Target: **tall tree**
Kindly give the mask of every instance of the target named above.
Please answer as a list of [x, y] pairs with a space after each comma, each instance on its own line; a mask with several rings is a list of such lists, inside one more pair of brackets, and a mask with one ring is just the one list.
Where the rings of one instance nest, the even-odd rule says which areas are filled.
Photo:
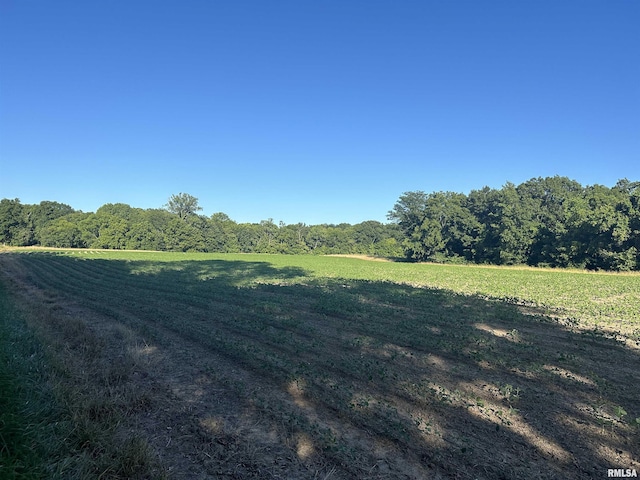
[[163, 250], [164, 244], [162, 234], [157, 231], [149, 221], [141, 221], [132, 224], [130, 228], [126, 233], [126, 239], [125, 248], [133, 250]]
[[110, 214], [128, 221], [132, 220], [136, 213], [136, 209], [133, 208], [127, 204], [121, 203], [112, 204], [108, 203], [101, 206], [96, 212], [96, 214]]
[[498, 263], [510, 265], [527, 263], [534, 239], [537, 234], [539, 225], [535, 218], [536, 212], [531, 202], [524, 202], [515, 185], [508, 181], [501, 191], [501, 197], [499, 205], [500, 219], [499, 229], [500, 247]]
[[41, 245], [50, 247], [67, 248], [81, 248], [87, 246], [82, 239], [82, 233], [78, 226], [66, 217], [60, 217], [41, 228]]
[[567, 245], [567, 207], [571, 198], [578, 196], [582, 193], [583, 187], [577, 182], [566, 177], [554, 176], [555, 177], [538, 178], [532, 179], [518, 186], [518, 192], [525, 202], [530, 203], [536, 211], [536, 219], [538, 223], [537, 233], [532, 245], [528, 263], [532, 265], [542, 265], [558, 267], [569, 267], [570, 260]]
[[467, 206], [470, 212], [477, 220], [480, 224], [479, 237], [475, 247], [474, 260], [479, 263], [498, 263], [500, 259], [500, 234], [501, 210], [500, 205], [501, 199], [501, 195], [500, 191], [486, 186], [479, 190], [472, 190], [467, 199]]
[[637, 261], [633, 252], [629, 252], [629, 242], [632, 238], [632, 228], [629, 213], [632, 209], [631, 198], [620, 189], [610, 189], [601, 185], [594, 185], [586, 188], [581, 196], [574, 199], [570, 205], [569, 223], [572, 248], [572, 263], [591, 269], [624, 270], [629, 270], [637, 268]]
[[635, 255], [636, 261], [636, 269], [640, 269], [640, 182], [631, 182], [625, 178], [619, 181], [614, 188], [620, 190], [629, 198], [630, 206], [628, 213], [629, 221], [629, 236], [627, 240], [626, 245], [632, 255]]
[[227, 215], [221, 212], [212, 215], [209, 220], [205, 235], [207, 250], [211, 252], [217, 252], [234, 253], [240, 251], [240, 247], [238, 242], [238, 238], [236, 234], [237, 224]]
[[167, 250], [187, 252], [188, 251], [205, 251], [205, 242], [201, 231], [191, 224], [175, 218], [169, 222], [165, 231], [165, 237], [164, 241]]
[[28, 215], [28, 225], [31, 230], [30, 235], [33, 239], [33, 243], [41, 243], [40, 236], [41, 230], [56, 219], [65, 217], [75, 212], [75, 210], [69, 205], [53, 201], [42, 201], [40, 204], [31, 206]]
[[256, 247], [256, 251], [262, 253], [275, 253], [276, 249], [275, 240], [278, 230], [278, 225], [275, 224], [272, 218], [268, 218], [270, 219], [260, 221], [259, 228], [260, 235], [258, 243]]
[[405, 192], [399, 199], [394, 206], [392, 210], [388, 212], [387, 217], [388, 219], [397, 223], [405, 234], [410, 235], [417, 227], [421, 225], [425, 217], [427, 207], [426, 205], [429, 195], [422, 191], [416, 191], [412, 192]]
[[115, 215], [107, 213], [96, 213], [94, 219], [97, 224], [97, 235], [95, 239], [90, 245], [92, 248], [113, 249], [124, 249], [127, 242], [129, 226], [126, 220]]
[[0, 243], [5, 244], [14, 245], [19, 244], [18, 235], [19, 230], [25, 227], [24, 211], [25, 207], [21, 204], [19, 198], [14, 199], [4, 199], [0, 200]]
[[282, 222], [280, 222], [276, 237], [277, 243], [277, 252], [287, 254], [300, 254], [309, 252], [305, 239], [305, 235], [308, 230], [307, 226], [301, 223], [289, 225], [286, 225]]
[[239, 249], [241, 253], [252, 253], [257, 251], [256, 249], [261, 237], [261, 226], [257, 224], [247, 223], [242, 223], [237, 225], [236, 232]]
[[441, 239], [438, 234], [434, 231], [437, 227], [433, 222], [428, 221], [425, 223], [427, 212], [427, 203], [429, 195], [422, 191], [415, 191], [413, 192], [405, 192], [399, 199], [394, 206], [392, 210], [388, 212], [387, 218], [396, 223], [404, 234], [405, 237], [402, 243], [405, 254], [408, 259], [419, 261], [425, 260], [434, 253], [434, 249], [440, 249]]
[[309, 227], [306, 239], [307, 244], [311, 252], [315, 253], [319, 253], [326, 242], [327, 236], [327, 230], [326, 225], [314, 225]]
[[180, 219], [185, 220], [191, 215], [203, 209], [199, 205], [197, 198], [189, 194], [183, 193], [179, 193], [170, 197], [166, 206], [168, 211], [177, 215]]
[[427, 217], [438, 221], [445, 243], [443, 253], [450, 258], [463, 258], [468, 261], [473, 259], [481, 228], [480, 224], [475, 217], [469, 210], [467, 197], [463, 194], [451, 192], [439, 192], [431, 194], [427, 204]]
[[481, 225], [469, 210], [466, 195], [452, 192], [437, 192], [429, 194], [419, 191], [404, 193], [388, 215], [389, 220], [395, 220], [405, 234], [404, 246], [407, 258], [419, 261], [432, 260], [440, 261], [447, 258], [462, 257], [468, 260], [472, 260], [474, 256], [475, 246], [478, 240]]

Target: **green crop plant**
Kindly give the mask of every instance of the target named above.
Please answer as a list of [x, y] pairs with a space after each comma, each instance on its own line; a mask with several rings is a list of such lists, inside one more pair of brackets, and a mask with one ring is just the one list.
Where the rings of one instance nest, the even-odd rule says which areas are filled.
[[[156, 450], [166, 448], [135, 428], [173, 388], [137, 389], [156, 374], [152, 360], [166, 359], [165, 368], [188, 380], [180, 388], [196, 392], [187, 400], [175, 400], [185, 422], [213, 413], [231, 423], [246, 421], [245, 430], [265, 430], [257, 437], [268, 443], [227, 452], [238, 456], [237, 466], [259, 461], [260, 452], [272, 451], [275, 458], [287, 458], [285, 451], [311, 472], [334, 470], [339, 478], [364, 478], [374, 465], [388, 465], [379, 476], [432, 477], [435, 470], [463, 478], [485, 475], [473, 466], [481, 465], [488, 478], [499, 478], [505, 462], [484, 454], [487, 442], [504, 450], [511, 471], [526, 476], [528, 453], [548, 444], [576, 446], [567, 454], [568, 461], [595, 468], [599, 452], [588, 434], [564, 438], [558, 418], [586, 432], [601, 419], [619, 418], [608, 445], [624, 444], [638, 428], [622, 419], [637, 417], [637, 372], [631, 368], [638, 356], [625, 344], [626, 327], [639, 328], [640, 276], [568, 271], [376, 262], [344, 257], [169, 253], [105, 251], [96, 253], [54, 251], [4, 254], [0, 260], [3, 282], [41, 292], [43, 300], [21, 299], [42, 314], [33, 326], [50, 333], [43, 338], [47, 366], [61, 376], [76, 416], [72, 450], [98, 444], [106, 476], [145, 476], [144, 471], [163, 472], [150, 460]], [[246, 440], [209, 437], [194, 430], [182, 436], [185, 445], [200, 437], [207, 449], [202, 469], [217, 462], [213, 450], [227, 451]], [[628, 409], [590, 417], [578, 405], [625, 405]], [[545, 454], [535, 464], [551, 479], [562, 465]], [[119, 429], [126, 427], [133, 431], [132, 441], [115, 443]], [[304, 458], [298, 457], [296, 442], [305, 438]], [[155, 350], [146, 367], [140, 352]], [[512, 453], [512, 445], [524, 445], [521, 456]], [[398, 463], [377, 458], [383, 452]], [[234, 401], [217, 402], [225, 394]], [[458, 461], [464, 470], [451, 470]], [[198, 373], [188, 378], [190, 368]]]

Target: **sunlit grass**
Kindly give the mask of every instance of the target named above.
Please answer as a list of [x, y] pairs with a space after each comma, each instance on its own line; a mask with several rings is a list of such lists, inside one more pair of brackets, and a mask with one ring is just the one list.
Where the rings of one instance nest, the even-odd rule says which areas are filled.
[[[466, 265], [416, 264], [397, 262], [375, 262], [359, 258], [301, 255], [235, 254], [203, 254], [197, 253], [90, 251], [77, 250], [66, 253], [75, 256], [89, 258], [120, 259], [132, 262], [146, 262], [139, 269], [177, 268], [173, 262], [214, 260], [266, 262], [276, 268], [294, 267], [303, 269], [305, 273], [298, 279], [288, 279], [289, 282], [302, 281], [302, 278], [363, 280], [393, 282], [449, 290], [453, 292], [470, 295], [480, 295], [545, 309], [547, 313], [551, 313], [603, 326], [610, 325], [628, 330], [640, 327], [640, 273], [617, 273], [523, 267], [505, 267]], [[250, 281], [269, 283], [272, 279], [257, 276]]]
[[[541, 269], [396, 263], [341, 257], [160, 253], [74, 250], [50, 253], [22, 253], [11, 258], [32, 285], [79, 306], [102, 322], [115, 323], [150, 352], [161, 352], [170, 359], [176, 341], [185, 350], [196, 348], [209, 354], [191, 360], [214, 381], [257, 415], [253, 422], [268, 425], [271, 437], [288, 446], [301, 463], [320, 458], [348, 478], [363, 478], [378, 463], [371, 449], [380, 443], [417, 469], [422, 468], [421, 456], [448, 473], [473, 479], [479, 464], [488, 478], [529, 474], [528, 463], [511, 451], [511, 467], [485, 453], [486, 442], [508, 449], [515, 442], [543, 457], [546, 479], [578, 460], [596, 469], [614, 457], [595, 453], [601, 442], [630, 456], [636, 449], [628, 443], [636, 430], [637, 387], [628, 385], [637, 353], [632, 328], [637, 328], [640, 275], [615, 275]], [[48, 320], [52, 344], [66, 342], [79, 359], [105, 368], [86, 378], [83, 388], [100, 393], [91, 378], [108, 383], [110, 396], [102, 398], [100, 411], [112, 411], [125, 423], [131, 403], [141, 403], [138, 393], [128, 386], [132, 362], [109, 363], [112, 354], [123, 355], [122, 341], [85, 328], [83, 319]], [[195, 420], [210, 435], [219, 435], [225, 423], [209, 416]], [[240, 369], [263, 384], [256, 389], [235, 373]], [[627, 338], [603, 334], [598, 325], [630, 333]], [[140, 441], [123, 464], [137, 464]], [[53, 357], [65, 366], [64, 349]], [[83, 431], [90, 436], [96, 426], [90, 423]]]

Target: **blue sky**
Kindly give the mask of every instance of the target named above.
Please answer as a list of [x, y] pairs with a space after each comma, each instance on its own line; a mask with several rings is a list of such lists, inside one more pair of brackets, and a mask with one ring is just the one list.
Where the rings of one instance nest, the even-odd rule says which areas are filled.
[[123, 202], [141, 208], [160, 208], [172, 193], [186, 192], [198, 197], [206, 215], [222, 211], [238, 222], [255, 222], [269, 218], [287, 223], [356, 223], [370, 219], [382, 221], [402, 192], [417, 190], [467, 192], [487, 185], [494, 188], [540, 176], [565, 175], [585, 185], [599, 183], [612, 187], [618, 179], [640, 180], [640, 6], [638, 0], [442, 1], [317, 0], [313, 1], [120, 0], [98, 1], [0, 0], [0, 198], [20, 198], [24, 204], [56, 199], [84, 211], [94, 211], [105, 203]]

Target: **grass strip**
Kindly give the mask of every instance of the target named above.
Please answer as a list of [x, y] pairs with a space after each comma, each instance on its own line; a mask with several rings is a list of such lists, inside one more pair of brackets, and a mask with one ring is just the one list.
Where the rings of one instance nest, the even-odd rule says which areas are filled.
[[0, 479], [129, 479], [166, 478], [144, 437], [128, 435], [122, 425], [144, 397], [144, 392], [133, 392], [126, 378], [128, 359], [122, 359], [123, 367], [116, 361], [123, 348], [113, 337], [103, 338], [94, 332], [81, 320], [67, 316], [58, 305], [36, 301], [23, 301], [10, 290], [11, 279], [7, 277], [9, 283], [0, 286]]
[[0, 393], [0, 472], [0, 479], [29, 479], [46, 478], [45, 460], [55, 447], [55, 424], [51, 422], [55, 415], [56, 407], [47, 391], [44, 357], [41, 346], [28, 329], [18, 311], [12, 303], [5, 287], [0, 282]]

